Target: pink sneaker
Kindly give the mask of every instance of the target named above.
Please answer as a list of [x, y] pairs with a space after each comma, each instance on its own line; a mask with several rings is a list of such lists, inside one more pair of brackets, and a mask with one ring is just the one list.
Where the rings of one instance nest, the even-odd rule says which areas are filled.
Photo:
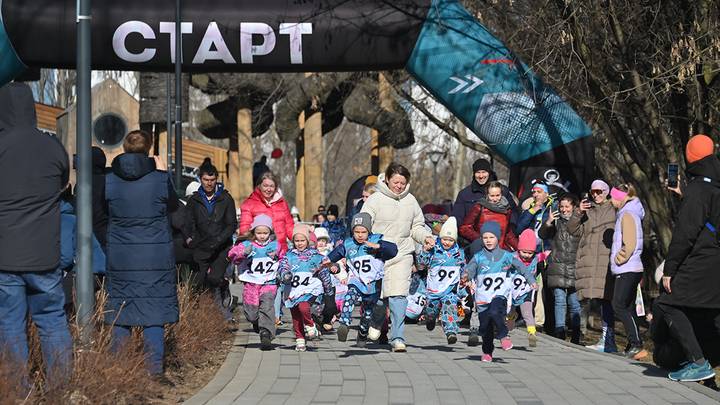
[[509, 337], [505, 337], [501, 339], [501, 345], [503, 350], [506, 351], [507, 351], [513, 348], [513, 345], [510, 338]]
[[489, 354], [483, 354], [481, 357], [481, 362], [492, 362], [492, 356]]

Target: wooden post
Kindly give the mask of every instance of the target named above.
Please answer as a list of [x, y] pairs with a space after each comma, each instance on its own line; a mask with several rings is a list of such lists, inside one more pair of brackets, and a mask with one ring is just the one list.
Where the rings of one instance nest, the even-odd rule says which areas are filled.
[[379, 136], [379, 132], [375, 129], [371, 129], [371, 174], [375, 176], [379, 175], [380, 171], [380, 157]]
[[[380, 107], [389, 111], [393, 111], [393, 103], [390, 84], [382, 71], [378, 76]], [[394, 150], [392, 146], [381, 142], [378, 138], [378, 148], [379, 170], [384, 171], [389, 164], [394, 160]]]
[[244, 108], [237, 111], [237, 145], [232, 145], [232, 138], [228, 157], [228, 183], [226, 187], [238, 206], [251, 194], [253, 189], [252, 178], [253, 154], [252, 145], [252, 115], [250, 109]]
[[323, 162], [324, 152], [322, 135], [322, 115], [318, 108], [314, 100], [309, 116], [306, 120], [303, 132], [304, 146], [304, 165], [305, 200], [304, 198], [305, 210], [304, 212], [306, 220], [310, 219], [315, 212], [318, 206], [323, 203], [324, 198], [323, 175]]

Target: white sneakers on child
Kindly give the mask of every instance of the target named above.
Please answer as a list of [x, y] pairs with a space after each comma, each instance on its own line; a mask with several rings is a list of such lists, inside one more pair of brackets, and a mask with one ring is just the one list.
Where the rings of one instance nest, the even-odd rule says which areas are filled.
[[295, 351], [300, 352], [305, 352], [307, 348], [306, 347], [306, 343], [305, 339], [299, 338], [297, 339], [296, 340], [296, 344]]
[[306, 337], [310, 339], [313, 339], [319, 336], [319, 332], [315, 326], [305, 326], [304, 328]]
[[372, 341], [376, 341], [380, 338], [381, 334], [381, 330], [375, 328], [371, 326], [372, 327], [369, 327], [367, 338]]

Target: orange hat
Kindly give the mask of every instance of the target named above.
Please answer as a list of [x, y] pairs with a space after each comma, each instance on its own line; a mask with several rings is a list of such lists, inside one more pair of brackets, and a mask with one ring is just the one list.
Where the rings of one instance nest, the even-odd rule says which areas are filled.
[[688, 142], [686, 148], [686, 159], [688, 163], [693, 163], [713, 154], [714, 152], [714, 143], [712, 139], [705, 135], [694, 135]]

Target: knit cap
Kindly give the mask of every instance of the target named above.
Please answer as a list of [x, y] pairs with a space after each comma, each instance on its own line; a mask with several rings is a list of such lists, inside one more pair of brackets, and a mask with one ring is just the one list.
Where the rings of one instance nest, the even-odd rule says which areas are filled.
[[481, 236], [485, 234], [486, 233], [491, 233], [495, 235], [498, 240], [500, 239], [501, 235], [501, 229], [500, 224], [494, 221], [488, 221], [483, 224], [481, 228], [481, 233], [480, 231]]
[[489, 161], [481, 158], [476, 160], [473, 164], [472, 169], [473, 167], [473, 173], [480, 171], [485, 171], [491, 173], [492, 171], [492, 167]]
[[268, 215], [264, 214], [260, 214], [256, 216], [255, 216], [251, 225], [251, 231], [254, 231], [257, 227], [262, 226], [264, 226], [268, 228], [272, 231], [272, 220]]
[[310, 228], [308, 225], [304, 224], [296, 224], [293, 229], [293, 238], [295, 237], [294, 236], [299, 234], [304, 236], [308, 241], [309, 243], [310, 239]]
[[372, 218], [369, 214], [365, 212], [361, 212], [353, 216], [351, 223], [351, 231], [357, 226], [361, 226], [367, 229], [368, 233], [372, 233]]
[[458, 236], [458, 232], [457, 221], [455, 217], [449, 217], [446, 221], [442, 226], [439, 234], [440, 238], [450, 238], [457, 241]]
[[686, 146], [686, 158], [688, 163], [693, 163], [713, 154], [714, 152], [714, 143], [712, 139], [705, 135], [694, 135], [688, 142]]
[[531, 229], [525, 229], [520, 235], [517, 247], [518, 251], [522, 250], [525, 251], [535, 251], [537, 246], [536, 236], [534, 231]]
[[328, 215], [332, 215], [336, 217], [340, 216], [339, 215], [339, 209], [337, 205], [333, 204], [327, 208], [326, 214]]
[[193, 182], [189, 183], [187, 187], [186, 186], [185, 196], [188, 197], [192, 196], [195, 192], [197, 192], [201, 186], [200, 182], [195, 181], [191, 181]]
[[331, 239], [329, 233], [327, 229], [323, 227], [319, 227], [315, 228], [314, 233], [316, 237], [318, 240], [323, 239], [327, 239], [328, 241]]

